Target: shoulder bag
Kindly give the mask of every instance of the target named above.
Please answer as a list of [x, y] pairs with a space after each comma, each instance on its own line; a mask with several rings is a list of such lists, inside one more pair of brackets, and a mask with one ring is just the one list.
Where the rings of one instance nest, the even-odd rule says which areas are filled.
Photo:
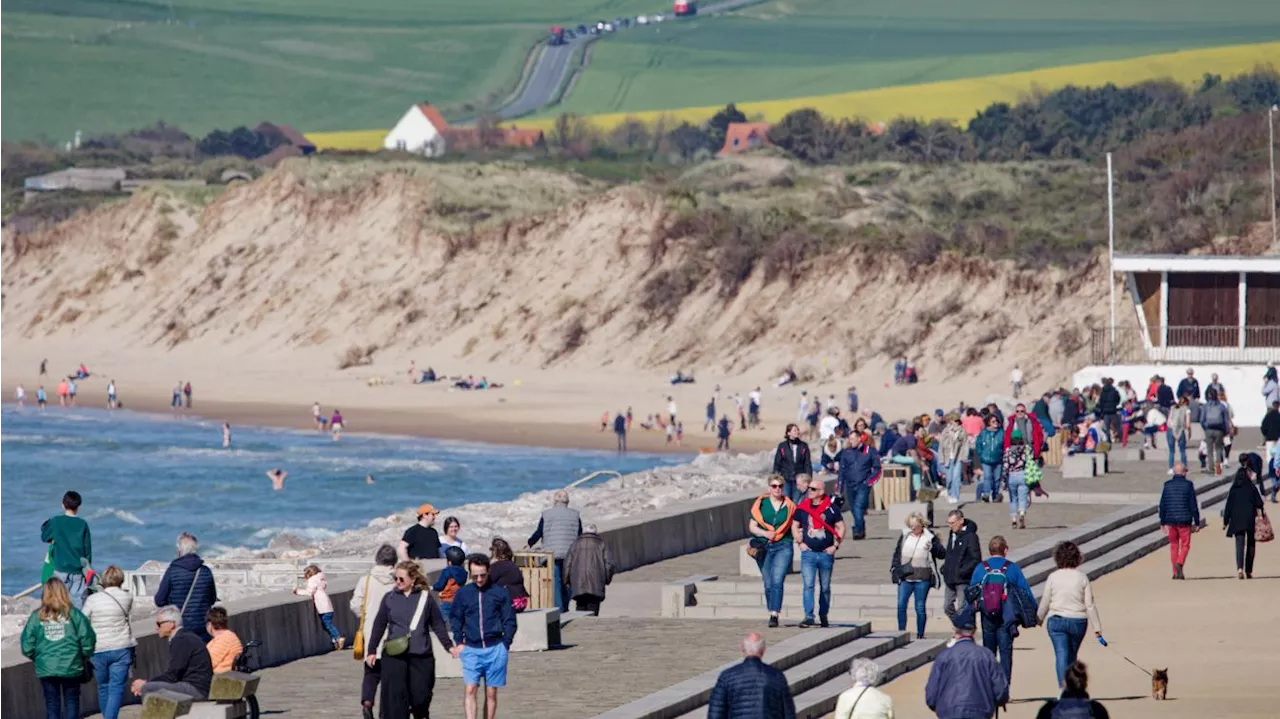
[[389, 656], [398, 656], [408, 651], [411, 636], [418, 629], [429, 594], [426, 590], [421, 590], [420, 597], [407, 634], [403, 636], [387, 640], [383, 644], [382, 655]]
[[373, 581], [371, 575], [366, 575], [365, 580], [366, 584], [364, 589], [360, 614], [359, 614], [357, 627], [353, 639], [353, 658], [358, 661], [363, 660], [365, 655], [365, 646], [364, 627], [367, 608], [367, 603], [369, 588], [369, 584]]
[[194, 572], [191, 584], [180, 610], [180, 614], [185, 616], [185, 614], [187, 607], [195, 588], [199, 575], [201, 569], [206, 569], [205, 567], [201, 566]]
[[[1264, 543], [1273, 541], [1275, 538], [1274, 530], [1272, 525], [1264, 510], [1255, 519], [1254, 537], [1256, 543]], [[1261, 499], [1262, 495], [1255, 485], [1255, 489]]]

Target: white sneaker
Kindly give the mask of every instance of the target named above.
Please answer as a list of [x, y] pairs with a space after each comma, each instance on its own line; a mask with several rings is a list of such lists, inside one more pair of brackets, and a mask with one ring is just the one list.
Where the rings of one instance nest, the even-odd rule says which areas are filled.
[[958, 499], [950, 496], [948, 496], [946, 500], [949, 504], [956, 504], [960, 501]]

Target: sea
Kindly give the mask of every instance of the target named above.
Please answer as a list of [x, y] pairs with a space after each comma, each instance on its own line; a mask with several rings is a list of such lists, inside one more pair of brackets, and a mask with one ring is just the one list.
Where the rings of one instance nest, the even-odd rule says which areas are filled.
[[[38, 539], [42, 521], [60, 512], [61, 495], [73, 488], [83, 496], [81, 514], [91, 525], [95, 569], [114, 564], [130, 570], [151, 559], [170, 560], [178, 533], [189, 530], [200, 539], [202, 555], [215, 556], [235, 548], [262, 548], [282, 532], [316, 541], [427, 501], [442, 509], [476, 501], [508, 501], [525, 492], [560, 488], [596, 470], [608, 469], [626, 473], [689, 461], [687, 456], [655, 454], [525, 447], [347, 432], [338, 443], [322, 432], [233, 425], [231, 448], [223, 448], [221, 422], [194, 417], [82, 408], [39, 410], [6, 405], [0, 412], [0, 592], [8, 596], [38, 583], [47, 546]], [[289, 472], [285, 490], [273, 491], [265, 472], [278, 467]]]

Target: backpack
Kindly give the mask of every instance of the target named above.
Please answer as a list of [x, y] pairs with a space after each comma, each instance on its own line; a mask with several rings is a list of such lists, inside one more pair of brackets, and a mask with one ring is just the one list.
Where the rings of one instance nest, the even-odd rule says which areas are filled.
[[1051, 719], [1092, 719], [1094, 715], [1090, 700], [1083, 698], [1064, 698], [1059, 700], [1050, 713]]
[[1203, 406], [1202, 411], [1202, 422], [1205, 429], [1225, 430], [1226, 426], [1227, 411], [1224, 405], [1220, 402], [1212, 402]]
[[983, 561], [982, 565], [985, 572], [981, 587], [980, 608], [985, 614], [993, 616], [1002, 616], [1004, 604], [1008, 595], [1008, 579], [1007, 574], [1008, 562], [1004, 563], [998, 570], [991, 567], [987, 561]]

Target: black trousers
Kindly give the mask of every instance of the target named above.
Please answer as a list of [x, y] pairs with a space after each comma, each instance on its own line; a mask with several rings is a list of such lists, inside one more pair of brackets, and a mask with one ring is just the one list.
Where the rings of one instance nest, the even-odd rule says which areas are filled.
[[361, 699], [362, 703], [368, 703], [371, 707], [374, 702], [381, 676], [381, 663], [376, 663], [372, 668], [366, 663], [362, 665], [364, 666], [361, 690]]
[[1251, 575], [1253, 571], [1256, 547], [1256, 542], [1253, 530], [1234, 535], [1235, 539], [1236, 559], [1237, 569], [1245, 571], [1245, 573]]
[[403, 655], [396, 656], [383, 656], [381, 660], [381, 678], [382, 692], [381, 709], [383, 719], [408, 719], [411, 714], [414, 719], [426, 719], [430, 716], [429, 711], [435, 680], [433, 655]]
[[590, 612], [594, 615], [598, 616], [603, 597], [589, 594], [581, 594], [574, 597], [577, 610]]

